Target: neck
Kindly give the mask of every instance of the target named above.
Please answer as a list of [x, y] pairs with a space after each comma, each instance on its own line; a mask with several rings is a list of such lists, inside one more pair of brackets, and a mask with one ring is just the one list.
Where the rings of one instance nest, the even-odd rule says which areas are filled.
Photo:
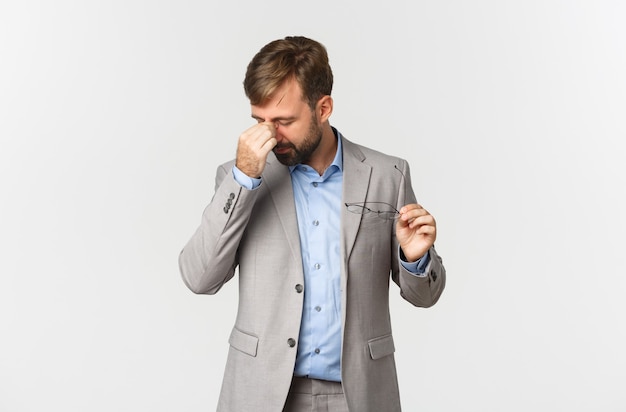
[[317, 171], [320, 177], [330, 165], [335, 157], [337, 149], [337, 139], [329, 123], [327, 122], [323, 124], [322, 137], [321, 141], [313, 156], [305, 163]]

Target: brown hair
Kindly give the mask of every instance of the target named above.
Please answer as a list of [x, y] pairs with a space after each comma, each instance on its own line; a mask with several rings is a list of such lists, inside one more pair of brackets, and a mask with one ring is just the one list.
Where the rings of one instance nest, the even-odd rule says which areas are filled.
[[270, 98], [277, 88], [290, 78], [295, 78], [301, 88], [303, 94], [302, 98], [314, 109], [317, 102], [321, 97], [331, 94], [333, 77], [325, 47], [320, 43], [305, 37], [297, 36], [291, 36], [268, 43], [258, 52], [249, 63], [243, 84], [246, 95], [249, 99], [251, 104], [258, 105]]

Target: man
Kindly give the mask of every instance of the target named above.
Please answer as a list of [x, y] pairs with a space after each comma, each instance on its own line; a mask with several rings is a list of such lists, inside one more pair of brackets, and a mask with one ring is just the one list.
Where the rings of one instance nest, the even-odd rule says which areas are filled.
[[235, 160], [218, 167], [214, 197], [202, 216], [201, 224], [179, 256], [180, 269], [186, 285], [195, 293], [214, 294], [239, 271], [239, 308], [229, 341], [230, 347], [217, 411], [313, 411], [392, 412], [400, 410], [389, 309], [389, 278], [399, 285], [401, 295], [415, 306], [428, 307], [436, 303], [445, 285], [445, 270], [433, 246], [436, 236], [436, 220], [415, 201], [407, 162], [352, 143], [328, 123], [334, 106], [331, 94], [333, 77], [324, 46], [305, 37], [289, 37], [266, 44], [248, 65], [244, 86], [256, 124], [240, 134]]

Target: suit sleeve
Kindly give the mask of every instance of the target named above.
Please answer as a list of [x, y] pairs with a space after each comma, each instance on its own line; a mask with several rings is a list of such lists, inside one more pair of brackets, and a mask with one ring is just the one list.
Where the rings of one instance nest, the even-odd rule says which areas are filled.
[[215, 193], [210, 203], [203, 212], [200, 225], [179, 255], [179, 267], [183, 280], [189, 289], [198, 294], [215, 294], [229, 280], [233, 277], [238, 262], [237, 251], [248, 221], [257, 195], [257, 191], [250, 191], [243, 188], [236, 182], [232, 174], [232, 165], [222, 165], [217, 169]]
[[441, 258], [437, 253], [434, 247], [429, 248], [430, 260], [425, 270], [426, 276], [422, 277], [416, 276], [408, 271], [401, 265], [399, 265], [399, 270], [396, 282], [400, 286], [401, 296], [406, 300], [416, 306], [423, 307], [429, 307], [434, 305], [438, 300], [444, 290], [446, 273]]
[[[431, 307], [438, 301], [445, 287], [446, 276], [446, 272], [440, 257], [433, 246], [428, 250], [429, 260], [424, 272], [425, 276], [417, 276], [406, 270], [400, 262], [400, 258], [398, 254], [394, 254], [399, 257], [394, 260], [392, 268], [392, 278], [396, 284], [400, 287], [400, 293], [403, 298], [415, 306], [424, 307]], [[416, 199], [411, 186], [409, 165], [406, 161], [401, 161], [402, 172], [406, 178], [406, 184], [400, 187], [397, 205], [398, 209], [406, 204], [415, 203]], [[392, 246], [396, 252], [399, 247], [395, 235]]]

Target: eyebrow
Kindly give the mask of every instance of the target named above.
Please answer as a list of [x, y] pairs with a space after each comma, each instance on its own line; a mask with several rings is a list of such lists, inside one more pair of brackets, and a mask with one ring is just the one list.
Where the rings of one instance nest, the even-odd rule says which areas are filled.
[[[284, 116], [280, 117], [276, 117], [268, 120], [272, 122], [283, 121], [295, 121], [297, 118], [294, 116], [289, 116], [285, 117]], [[252, 113], [251, 117], [256, 120], [260, 121], [264, 121], [266, 120], [262, 118], [253, 114]]]

